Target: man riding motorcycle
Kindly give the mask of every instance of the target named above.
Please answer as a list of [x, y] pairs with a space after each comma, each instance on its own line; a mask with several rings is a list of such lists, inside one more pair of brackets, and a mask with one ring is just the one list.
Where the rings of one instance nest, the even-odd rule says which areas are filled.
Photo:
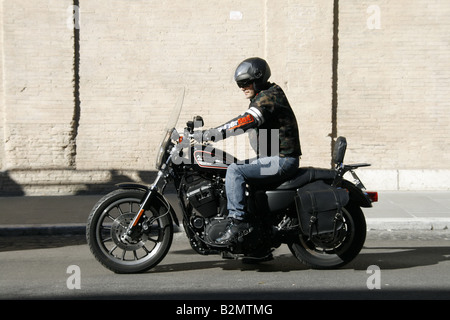
[[[158, 172], [153, 184], [123, 183], [115, 190], [102, 197], [91, 210], [86, 227], [86, 237], [90, 250], [98, 261], [107, 268], [117, 273], [133, 273], [146, 271], [158, 265], [169, 251], [174, 236], [174, 225], [180, 225], [177, 215], [163, 193], [167, 183], [173, 183], [182, 213], [184, 229], [193, 250], [202, 255], [221, 254], [223, 258], [235, 259], [242, 258], [242, 263], [254, 263], [272, 260], [272, 250], [285, 243], [297, 260], [311, 268], [328, 269], [344, 266], [359, 254], [365, 242], [367, 225], [362, 208], [370, 208], [378, 198], [377, 192], [368, 192], [353, 170], [370, 165], [366, 163], [343, 164], [347, 145], [345, 137], [337, 137], [331, 160], [337, 165], [332, 169], [310, 167], [298, 169], [301, 152], [298, 127], [293, 112], [285, 95], [279, 86], [268, 82], [270, 70], [266, 62], [258, 57], [244, 60], [236, 69], [235, 80], [251, 103], [245, 113], [216, 128], [204, 131], [195, 131], [196, 123], [204, 123], [200, 115], [187, 123], [182, 137], [175, 128], [182, 108], [184, 89], [175, 107], [160, 146], [155, 164]], [[223, 139], [244, 132], [257, 137], [257, 160], [242, 163], [216, 147], [194, 141]], [[354, 184], [343, 177], [348, 171], [355, 180]]]
[[256, 185], [280, 183], [287, 179], [297, 171], [301, 154], [299, 132], [295, 115], [284, 92], [277, 84], [268, 82], [271, 73], [270, 68], [265, 60], [256, 57], [247, 59], [240, 63], [235, 72], [234, 79], [245, 95], [251, 102], [246, 112], [218, 127], [204, 131], [200, 131], [195, 140], [207, 140], [216, 141], [245, 132], [256, 134], [257, 147], [253, 142], [252, 147], [256, 147], [257, 159], [249, 163], [241, 164], [232, 163], [227, 170], [225, 181], [227, 199], [228, 217], [229, 221], [225, 232], [220, 238], [216, 239], [216, 243], [223, 244], [233, 243], [239, 235], [246, 234], [252, 231], [251, 217], [246, 213], [245, 192], [247, 183]]

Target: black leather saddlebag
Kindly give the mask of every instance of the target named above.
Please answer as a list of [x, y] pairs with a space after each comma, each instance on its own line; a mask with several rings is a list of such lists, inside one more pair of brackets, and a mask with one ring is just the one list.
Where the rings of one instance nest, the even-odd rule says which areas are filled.
[[308, 236], [334, 232], [340, 229], [343, 224], [341, 209], [348, 203], [349, 199], [348, 191], [341, 188], [336, 188], [329, 185], [322, 181], [316, 181], [298, 189], [295, 199], [300, 226], [303, 233]]

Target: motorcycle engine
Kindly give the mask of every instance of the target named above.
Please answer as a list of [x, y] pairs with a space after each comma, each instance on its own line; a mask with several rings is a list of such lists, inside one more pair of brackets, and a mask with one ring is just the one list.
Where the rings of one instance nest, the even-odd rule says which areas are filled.
[[211, 219], [207, 225], [205, 229], [205, 239], [207, 242], [214, 243], [216, 239], [217, 239], [222, 236], [225, 232], [228, 221], [227, 219], [219, 218], [217, 219]]
[[214, 240], [220, 237], [224, 231], [227, 223], [226, 218], [228, 212], [226, 206], [225, 186], [222, 178], [206, 177], [199, 174], [193, 174], [186, 178], [186, 184], [184, 188], [184, 199], [188, 208], [192, 208], [192, 214], [189, 219], [189, 223], [195, 232], [199, 235], [207, 242], [214, 243]]
[[[191, 239], [191, 244], [196, 251], [204, 255], [207, 250], [204, 244], [216, 245], [215, 241], [225, 233], [228, 222], [226, 218], [228, 214], [226, 197], [225, 192], [225, 185], [223, 180], [219, 179], [204, 177], [198, 174], [193, 174], [186, 178], [186, 184], [184, 188], [184, 199], [188, 209], [193, 208], [187, 222], [190, 225], [189, 232]], [[262, 236], [261, 227], [256, 224], [254, 226], [255, 230], [245, 237], [245, 243], [240, 244], [239, 248], [235, 248], [235, 252], [250, 252], [261, 245], [264, 242]], [[203, 240], [195, 240], [197, 237]]]
[[195, 213], [205, 218], [210, 218], [217, 215], [221, 216], [226, 214], [225, 183], [221, 180], [216, 180], [213, 178], [204, 177], [198, 174], [194, 174], [186, 178], [185, 195], [185, 199], [192, 207]]
[[219, 212], [217, 211], [218, 205], [218, 198], [216, 189], [211, 180], [200, 178], [195, 180], [192, 184], [188, 186], [186, 193], [186, 197], [188, 201], [197, 212], [202, 216], [206, 218], [214, 216]]

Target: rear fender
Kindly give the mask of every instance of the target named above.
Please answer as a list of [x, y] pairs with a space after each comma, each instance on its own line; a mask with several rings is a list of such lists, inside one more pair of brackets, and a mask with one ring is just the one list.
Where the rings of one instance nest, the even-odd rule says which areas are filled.
[[341, 185], [341, 187], [347, 189], [349, 193], [350, 201], [355, 204], [361, 207], [372, 207], [372, 203], [368, 196], [359, 188], [352, 183], [346, 180], [342, 180]]
[[[155, 189], [153, 189], [152, 192], [151, 197], [151, 201], [155, 201], [161, 205], [161, 206], [168, 207], [172, 219], [177, 226], [180, 226], [179, 221], [173, 208], [168, 200], [161, 194]], [[135, 189], [145, 191], [146, 193], [143, 199], [145, 198], [148, 192], [150, 192], [150, 188], [147, 186], [142, 184], [136, 183], [121, 183], [116, 186], [121, 189]]]

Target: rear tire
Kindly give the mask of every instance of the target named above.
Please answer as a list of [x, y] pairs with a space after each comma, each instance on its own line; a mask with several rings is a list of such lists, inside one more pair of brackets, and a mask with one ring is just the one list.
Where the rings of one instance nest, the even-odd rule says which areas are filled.
[[317, 241], [310, 241], [308, 236], [301, 235], [293, 242], [288, 245], [294, 256], [302, 263], [314, 269], [332, 269], [341, 267], [354, 259], [360, 252], [365, 242], [366, 236], [366, 223], [364, 215], [360, 207], [350, 204], [343, 209], [344, 223], [344, 227], [340, 230], [340, 234], [337, 241], [322, 246], [318, 244], [322, 239], [316, 238]]
[[131, 242], [122, 239], [121, 237], [139, 210], [141, 201], [145, 192], [141, 190], [125, 190], [119, 189], [108, 194], [98, 201], [92, 210], [89, 216], [86, 231], [86, 236], [89, 247], [94, 256], [102, 265], [116, 273], [137, 273], [146, 271], [157, 265], [165, 256], [169, 250], [173, 239], [173, 224], [168, 208], [163, 202], [156, 200], [150, 204], [150, 208], [144, 213], [147, 218], [147, 230], [142, 229], [139, 239]]

